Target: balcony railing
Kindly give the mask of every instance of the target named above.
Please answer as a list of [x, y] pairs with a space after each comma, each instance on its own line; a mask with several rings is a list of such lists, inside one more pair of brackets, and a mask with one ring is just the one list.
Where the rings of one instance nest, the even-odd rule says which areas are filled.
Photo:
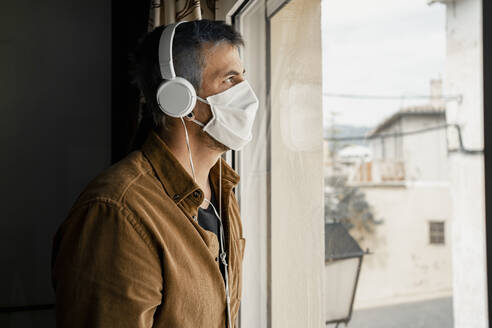
[[374, 183], [397, 182], [401, 182], [406, 180], [405, 169], [405, 163], [401, 161], [375, 160], [371, 160], [373, 161], [359, 163], [355, 164], [351, 170], [351, 174], [349, 174], [349, 181], [355, 183]]

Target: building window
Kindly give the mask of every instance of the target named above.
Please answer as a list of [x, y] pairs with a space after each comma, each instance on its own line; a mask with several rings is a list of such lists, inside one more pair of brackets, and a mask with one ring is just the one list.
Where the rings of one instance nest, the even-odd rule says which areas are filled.
[[445, 242], [444, 227], [444, 222], [440, 222], [433, 221], [429, 222], [429, 229], [430, 235], [429, 233], [430, 239], [430, 244], [444, 244]]

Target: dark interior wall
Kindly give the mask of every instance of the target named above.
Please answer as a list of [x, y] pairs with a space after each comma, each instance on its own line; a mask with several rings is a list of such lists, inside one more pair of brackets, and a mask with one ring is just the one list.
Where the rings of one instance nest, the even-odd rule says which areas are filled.
[[50, 278], [50, 262], [52, 237], [75, 199], [87, 182], [111, 162], [111, 0], [91, 0], [77, 1], [57, 0], [29, 1], [0, 1], [0, 172], [1, 185], [0, 200], [1, 207], [0, 234], [0, 327], [53, 327], [54, 323], [52, 310], [18, 311], [21, 307], [55, 303]]
[[149, 24], [149, 15], [151, 0], [144, 0], [142, 1], [127, 1], [113, 2], [112, 15], [112, 155], [112, 162], [118, 161], [135, 148], [133, 147], [141, 141], [145, 139], [145, 134], [137, 134], [138, 126], [137, 122], [138, 112], [138, 106], [140, 93], [136, 86], [130, 83], [131, 80], [129, 62], [129, 56], [136, 46], [139, 39], [147, 32]]

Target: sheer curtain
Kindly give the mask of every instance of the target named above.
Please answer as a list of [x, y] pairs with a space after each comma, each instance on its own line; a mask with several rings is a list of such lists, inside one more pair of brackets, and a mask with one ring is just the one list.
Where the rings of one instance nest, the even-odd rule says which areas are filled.
[[149, 18], [149, 31], [155, 27], [181, 21], [186, 21], [199, 20], [203, 18], [210, 19], [214, 19], [215, 15], [215, 0], [151, 0], [151, 6]]

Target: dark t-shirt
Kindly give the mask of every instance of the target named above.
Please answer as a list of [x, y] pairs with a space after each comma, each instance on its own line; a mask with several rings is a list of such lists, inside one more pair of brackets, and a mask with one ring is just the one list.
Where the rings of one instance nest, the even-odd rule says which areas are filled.
[[[220, 222], [215, 213], [213, 208], [210, 204], [206, 209], [199, 207], [198, 212], [198, 224], [204, 229], [212, 232], [216, 235], [219, 246], [219, 251], [220, 253], [220, 241], [219, 237], [220, 229], [219, 231]], [[220, 270], [225, 282], [225, 274], [224, 267], [219, 258], [219, 253], [218, 253], [216, 259], [219, 263]], [[211, 194], [211, 198], [210, 200], [217, 210], [218, 211], [219, 206], [212, 189]]]

